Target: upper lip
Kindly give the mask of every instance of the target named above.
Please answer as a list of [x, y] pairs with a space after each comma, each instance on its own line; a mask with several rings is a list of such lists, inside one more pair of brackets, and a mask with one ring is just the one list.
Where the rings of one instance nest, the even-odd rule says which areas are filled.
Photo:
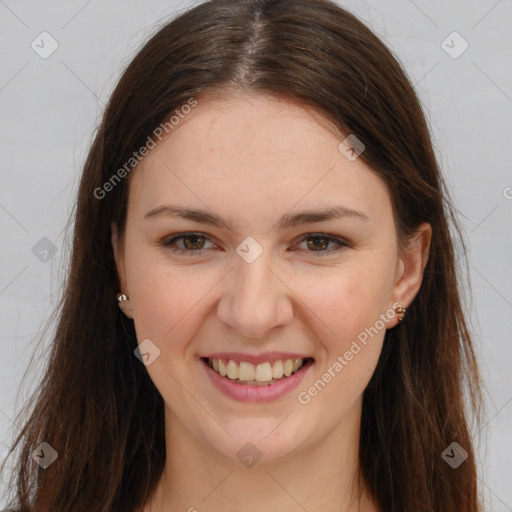
[[206, 358], [228, 360], [249, 362], [250, 363], [257, 364], [279, 360], [296, 359], [305, 359], [313, 357], [303, 354], [274, 351], [272, 352], [268, 352], [257, 354], [247, 354], [239, 352], [220, 352], [212, 353], [201, 356]]

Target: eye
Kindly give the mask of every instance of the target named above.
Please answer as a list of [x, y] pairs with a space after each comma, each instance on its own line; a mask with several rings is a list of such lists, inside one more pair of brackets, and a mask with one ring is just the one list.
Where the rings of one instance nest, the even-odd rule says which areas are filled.
[[[180, 254], [199, 255], [203, 253], [205, 242], [209, 237], [201, 233], [183, 233], [178, 235], [173, 236], [163, 239], [160, 243], [162, 246]], [[179, 247], [172, 247], [179, 241], [183, 243], [183, 248]]]
[[[183, 233], [164, 238], [158, 244], [176, 253], [186, 255], [195, 256], [202, 255], [209, 247], [205, 248], [205, 243], [212, 243], [207, 235], [200, 233], [191, 232], [189, 233]], [[323, 233], [312, 233], [303, 236], [299, 244], [306, 243], [306, 252], [311, 253], [315, 257], [320, 257], [334, 253], [338, 253], [345, 248], [351, 245], [344, 240], [334, 236]], [[334, 246], [327, 250], [330, 244], [334, 244]]]
[[[309, 252], [313, 252], [315, 257], [340, 252], [344, 247], [348, 247], [350, 245], [343, 240], [333, 236], [321, 233], [314, 233], [303, 236], [301, 243], [305, 242]], [[336, 247], [326, 250], [330, 243], [334, 243]]]

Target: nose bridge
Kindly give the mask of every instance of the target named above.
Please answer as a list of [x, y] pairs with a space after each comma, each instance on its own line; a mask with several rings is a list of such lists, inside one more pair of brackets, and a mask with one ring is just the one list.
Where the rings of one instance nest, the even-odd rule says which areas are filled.
[[292, 317], [292, 307], [285, 286], [276, 276], [272, 267], [272, 259], [269, 252], [263, 251], [259, 257], [249, 263], [242, 258], [235, 264], [235, 268], [228, 274], [228, 280], [225, 284], [224, 293], [218, 308], [218, 314], [221, 321], [235, 329], [244, 336], [254, 338], [262, 338], [274, 327], [288, 323]]

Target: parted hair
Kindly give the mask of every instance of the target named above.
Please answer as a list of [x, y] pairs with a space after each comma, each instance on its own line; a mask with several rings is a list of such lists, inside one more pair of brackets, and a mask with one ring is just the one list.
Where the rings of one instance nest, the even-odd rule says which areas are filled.
[[[360, 157], [387, 184], [399, 239], [403, 244], [421, 222], [429, 222], [433, 229], [430, 251], [421, 286], [400, 327], [387, 331], [377, 367], [364, 393], [359, 454], [366, 484], [382, 512], [476, 512], [480, 509], [474, 448], [469, 425], [481, 408], [481, 387], [463, 295], [462, 273], [456, 264], [455, 238], [460, 234], [455, 211], [439, 168], [422, 105], [401, 63], [369, 28], [346, 10], [330, 0], [212, 0], [194, 6], [160, 25], [123, 71], [100, 120], [82, 170], [73, 221], [70, 255], [48, 358], [41, 381], [23, 411], [23, 425], [8, 455], [16, 454], [9, 507], [22, 512], [130, 512], [150, 498], [165, 465], [164, 402], [145, 369], [133, 353], [137, 343], [133, 322], [120, 313], [115, 298], [120, 289], [111, 242], [111, 221], [124, 230], [127, 209], [128, 179], [121, 180], [101, 199], [94, 195], [171, 114], [192, 97], [232, 91], [278, 95], [317, 109], [343, 133], [356, 135], [366, 146]], [[57, 460], [45, 470], [37, 465], [30, 455], [45, 440], [59, 453]], [[455, 470], [443, 460], [441, 453], [454, 441], [465, 449], [469, 457]]]

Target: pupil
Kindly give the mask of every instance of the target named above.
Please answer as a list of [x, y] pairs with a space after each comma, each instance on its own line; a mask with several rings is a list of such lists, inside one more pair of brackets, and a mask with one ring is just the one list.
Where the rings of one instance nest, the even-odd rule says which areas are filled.
[[[309, 239], [308, 243], [314, 240], [315, 241], [311, 246], [310, 244], [310, 248], [318, 248], [325, 249], [327, 241], [328, 240], [324, 237], [314, 237]], [[320, 240], [324, 242], [319, 244], [317, 242]]]
[[[195, 249], [199, 248], [194, 246], [197, 244], [202, 245], [197, 241], [201, 238], [199, 236], [195, 235], [190, 235], [186, 237], [185, 238], [185, 246], [190, 249]], [[189, 240], [192, 240], [191, 244], [186, 242]], [[191, 245], [192, 245], [192, 247], [188, 247]]]

